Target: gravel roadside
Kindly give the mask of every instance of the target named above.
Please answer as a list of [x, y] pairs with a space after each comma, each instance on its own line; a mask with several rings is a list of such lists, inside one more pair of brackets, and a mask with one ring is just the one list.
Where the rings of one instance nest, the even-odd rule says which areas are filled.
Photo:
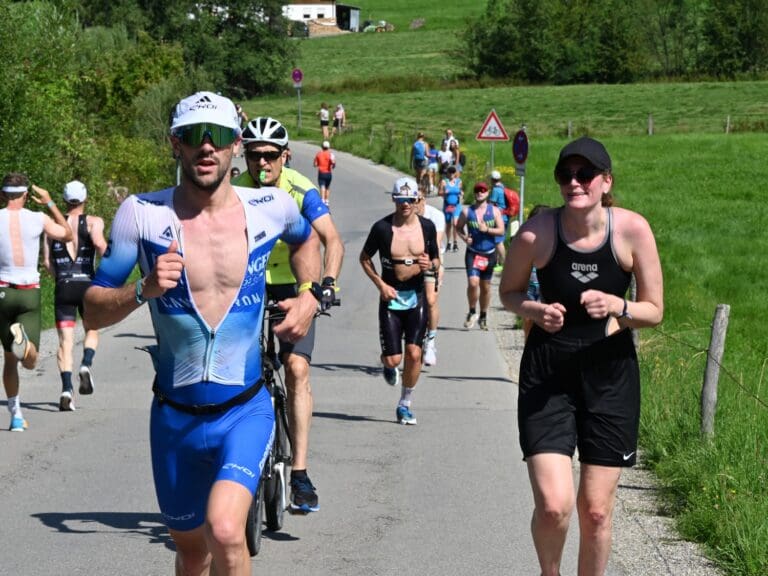
[[[700, 546], [681, 539], [674, 528], [674, 519], [662, 515], [662, 507], [659, 497], [658, 481], [651, 472], [642, 468], [642, 458], [639, 466], [625, 470], [620, 481], [614, 518], [612, 562], [622, 567], [626, 573], [635, 576], [717, 576], [724, 575], [704, 556]], [[498, 295], [498, 276], [494, 276], [491, 308], [488, 318], [489, 328], [494, 332], [499, 347], [507, 363], [508, 375], [514, 383], [518, 382], [519, 367], [523, 346], [523, 331], [514, 328], [516, 316], [502, 308]]]

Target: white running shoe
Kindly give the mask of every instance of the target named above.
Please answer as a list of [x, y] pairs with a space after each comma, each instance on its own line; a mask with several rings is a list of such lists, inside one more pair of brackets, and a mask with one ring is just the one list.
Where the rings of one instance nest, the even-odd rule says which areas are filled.
[[464, 323], [464, 327], [468, 329], [472, 328], [475, 324], [478, 316], [479, 315], [471, 313], [468, 313], [466, 319]]
[[429, 338], [426, 342], [423, 353], [423, 361], [424, 365], [429, 366], [436, 366], [436, 351], [435, 338]]
[[73, 400], [71, 391], [65, 391], [61, 393], [59, 401], [59, 411], [75, 411], [76, 409]]
[[93, 376], [88, 366], [81, 365], [79, 372], [79, 379], [80, 383], [79, 388], [79, 393], [82, 395], [88, 395], [93, 393], [93, 387], [94, 383]]
[[24, 328], [22, 324], [17, 322], [10, 326], [10, 331], [13, 337], [11, 348], [13, 354], [19, 361], [23, 361], [26, 357], [31, 346]]

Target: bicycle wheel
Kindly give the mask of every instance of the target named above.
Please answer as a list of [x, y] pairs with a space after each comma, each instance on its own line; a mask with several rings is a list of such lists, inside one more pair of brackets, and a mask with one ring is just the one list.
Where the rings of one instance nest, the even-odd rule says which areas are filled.
[[275, 405], [275, 436], [270, 457], [271, 472], [265, 484], [265, 511], [267, 528], [273, 532], [282, 529], [284, 513], [287, 505], [286, 474], [286, 466], [290, 461], [290, 444], [287, 429], [287, 417], [285, 411], [285, 397], [282, 388], [276, 386], [273, 390]]
[[260, 550], [262, 531], [262, 522], [264, 515], [264, 477], [260, 481], [253, 499], [248, 515], [246, 525], [246, 541], [250, 556], [256, 556]]

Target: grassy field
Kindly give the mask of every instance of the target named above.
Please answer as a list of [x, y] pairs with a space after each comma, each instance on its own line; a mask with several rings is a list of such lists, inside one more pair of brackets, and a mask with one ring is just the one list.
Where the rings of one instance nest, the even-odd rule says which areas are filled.
[[[301, 41], [301, 67], [304, 74], [304, 88], [308, 90], [319, 88], [336, 92], [362, 84], [379, 84], [384, 91], [392, 85], [407, 84], [409, 78], [419, 83], [427, 79], [449, 80], [461, 71], [455, 54], [460, 48], [459, 38], [453, 33], [468, 16], [478, 16], [483, 10], [480, 2], [442, 2], [438, 11], [424, 3], [416, 3], [404, 0], [391, 0], [385, 3], [367, 1], [354, 3], [360, 8], [361, 25], [363, 20], [386, 20], [395, 26], [395, 31], [384, 33], [346, 34], [341, 36], [312, 38]], [[424, 19], [423, 26], [411, 31], [410, 24], [417, 19]]]
[[[334, 139], [334, 146], [405, 170], [410, 145], [418, 129], [438, 142], [445, 127], [453, 127], [469, 157], [467, 185], [488, 173], [491, 145], [473, 140], [489, 110], [495, 109], [510, 134], [525, 123], [531, 143], [524, 190], [526, 205], [561, 203], [551, 170], [571, 122], [574, 136], [587, 133], [603, 139], [615, 160], [615, 188], [620, 204], [645, 214], [655, 232], [665, 274], [665, 318], [661, 328], [642, 332], [643, 410], [640, 435], [646, 463], [655, 470], [668, 490], [668, 504], [683, 535], [703, 543], [728, 574], [762, 576], [768, 571], [768, 386], [764, 382], [768, 348], [768, 301], [763, 294], [768, 272], [763, 264], [768, 243], [765, 231], [768, 219], [762, 182], [768, 145], [768, 82], [749, 82], [540, 87], [501, 86], [475, 87], [453, 81], [460, 72], [455, 57], [461, 23], [482, 10], [482, 3], [451, 2], [413, 7], [409, 2], [358, 1], [362, 18], [390, 20], [398, 27], [396, 33], [348, 35], [302, 41], [301, 64], [306, 80], [302, 96], [302, 123], [298, 131], [296, 92], [244, 103], [249, 114], [269, 114], [286, 122], [294, 138], [319, 140], [319, 128], [315, 113], [321, 101], [344, 103], [352, 130]], [[709, 444], [699, 438], [699, 399], [713, 314], [720, 302], [732, 306], [720, 382], [715, 440]], [[495, 163], [516, 187], [509, 144], [496, 144]], [[426, 26], [410, 32], [407, 25], [421, 16]], [[647, 136], [649, 115], [654, 119], [654, 136]], [[433, 84], [418, 78], [421, 73], [433, 78]], [[724, 133], [729, 115], [732, 133]]]

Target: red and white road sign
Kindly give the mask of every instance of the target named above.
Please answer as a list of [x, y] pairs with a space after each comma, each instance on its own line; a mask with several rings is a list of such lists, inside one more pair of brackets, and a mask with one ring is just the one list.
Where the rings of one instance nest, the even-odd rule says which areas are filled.
[[508, 141], [509, 138], [500, 120], [495, 111], [492, 109], [486, 119], [482, 127], [476, 136], [476, 140], [481, 141]]

